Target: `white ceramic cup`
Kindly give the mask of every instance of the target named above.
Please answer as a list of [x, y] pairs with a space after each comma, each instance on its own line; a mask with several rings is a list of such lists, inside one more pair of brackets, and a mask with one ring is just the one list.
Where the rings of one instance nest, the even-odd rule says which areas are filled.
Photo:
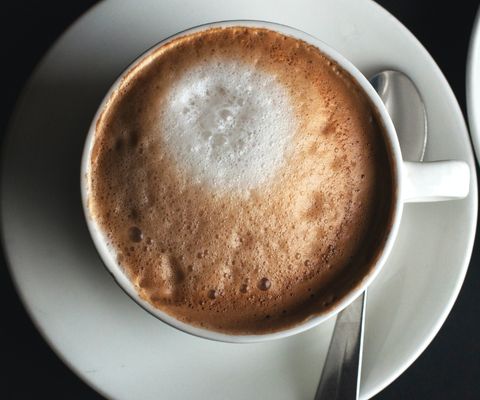
[[[403, 161], [398, 140], [394, 126], [381, 99], [368, 81], [356, 67], [343, 56], [323, 42], [301, 31], [287, 26], [269, 22], [237, 20], [219, 22], [202, 25], [179, 33], [164, 40], [148, 50], [139, 57], [123, 72], [112, 86], [102, 102], [92, 122], [86, 139], [81, 166], [81, 190], [83, 206], [89, 230], [95, 245], [106, 267], [123, 290], [143, 308], [162, 321], [185, 332], [201, 337], [214, 340], [239, 343], [256, 342], [282, 338], [299, 333], [316, 326], [339, 312], [359, 296], [373, 281], [387, 260], [398, 232], [404, 204], [411, 202], [429, 202], [465, 198], [469, 191], [470, 173], [468, 165], [462, 161], [409, 162]], [[94, 140], [97, 121], [112, 94], [116, 91], [126, 73], [155, 50], [178, 37], [216, 27], [228, 27], [241, 26], [265, 28], [302, 40], [314, 46], [339, 64], [344, 70], [348, 72], [369, 98], [376, 109], [386, 132], [385, 140], [390, 156], [394, 178], [394, 187], [392, 195], [393, 207], [393, 216], [389, 234], [373, 268], [360, 282], [331, 309], [320, 315], [316, 315], [293, 327], [272, 333], [262, 334], [236, 335], [222, 333], [194, 326], [181, 321], [154, 307], [139, 296], [134, 286], [117, 263], [115, 253], [98, 224], [92, 216], [88, 207], [89, 187], [89, 170], [91, 153]]]

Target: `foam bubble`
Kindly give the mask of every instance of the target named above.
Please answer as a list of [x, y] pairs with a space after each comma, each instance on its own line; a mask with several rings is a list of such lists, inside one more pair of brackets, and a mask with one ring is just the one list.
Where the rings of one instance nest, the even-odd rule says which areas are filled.
[[259, 281], [258, 286], [259, 289], [264, 291], [269, 289], [271, 287], [271, 283], [269, 279], [267, 278], [263, 278]]
[[282, 163], [287, 146], [296, 128], [296, 123], [286, 88], [271, 74], [257, 70], [255, 66], [235, 61], [221, 62], [208, 61], [190, 68], [171, 88], [166, 102], [168, 105], [162, 118], [165, 133], [164, 140], [179, 167], [185, 169], [196, 183], [208, 184], [218, 188], [231, 189], [249, 189], [259, 185], [272, 177]]
[[143, 238], [143, 234], [141, 230], [137, 227], [131, 227], [129, 230], [129, 237], [132, 242], [141, 242]]

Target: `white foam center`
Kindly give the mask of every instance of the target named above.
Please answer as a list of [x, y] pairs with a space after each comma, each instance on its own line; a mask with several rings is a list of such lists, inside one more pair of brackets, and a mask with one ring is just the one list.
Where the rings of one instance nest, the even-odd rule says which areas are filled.
[[271, 178], [282, 163], [287, 146], [295, 131], [296, 123], [286, 88], [271, 74], [257, 70], [254, 66], [232, 61], [220, 63], [210, 61], [190, 69], [171, 87], [166, 103], [168, 105], [162, 118], [164, 128], [166, 145], [180, 168], [184, 168], [197, 183], [209, 184], [215, 187], [231, 189], [247, 189], [255, 187]]

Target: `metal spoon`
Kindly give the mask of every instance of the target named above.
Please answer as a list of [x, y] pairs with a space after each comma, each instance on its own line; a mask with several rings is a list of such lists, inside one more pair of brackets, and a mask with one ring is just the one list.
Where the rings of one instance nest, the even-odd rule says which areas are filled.
[[396, 129], [402, 154], [404, 160], [409, 161], [423, 161], [427, 142], [427, 117], [424, 103], [416, 86], [408, 76], [398, 71], [389, 70], [378, 73], [370, 78], [370, 82], [376, 90], [386, 107]]
[[[366, 291], [349, 306], [339, 313], [335, 325], [333, 334], [319, 384], [314, 400], [349, 400], [358, 399], [359, 395], [366, 300]], [[370, 81], [378, 93], [386, 107], [396, 129], [403, 158], [409, 161], [423, 161], [427, 140], [427, 121], [424, 103], [414, 83], [404, 73], [389, 70], [381, 72], [371, 77]]]

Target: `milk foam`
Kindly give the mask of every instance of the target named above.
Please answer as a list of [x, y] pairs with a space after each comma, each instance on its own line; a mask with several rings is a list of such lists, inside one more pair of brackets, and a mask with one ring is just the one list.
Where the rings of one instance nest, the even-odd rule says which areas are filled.
[[257, 70], [254, 65], [244, 64], [238, 61], [218, 62], [208, 61], [190, 68], [172, 87], [166, 99], [167, 106], [162, 118], [165, 134], [164, 139], [168, 148], [178, 165], [189, 173], [196, 183], [210, 185], [216, 188], [229, 190], [238, 189], [243, 190], [253, 188], [270, 179], [282, 163], [287, 146], [296, 128], [296, 123], [287, 91], [274, 75]]

